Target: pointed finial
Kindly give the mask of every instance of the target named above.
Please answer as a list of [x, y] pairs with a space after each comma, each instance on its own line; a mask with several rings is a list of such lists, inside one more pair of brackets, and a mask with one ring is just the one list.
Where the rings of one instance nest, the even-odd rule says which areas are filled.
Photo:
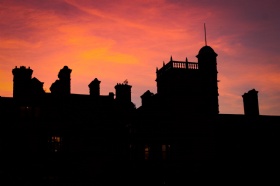
[[204, 30], [205, 42], [205, 46], [207, 46], [207, 42], [206, 33], [206, 27], [204, 22]]
[[170, 61], [173, 61], [172, 56], [171, 54]]
[[186, 62], [188, 62], [188, 58], [186, 56]]

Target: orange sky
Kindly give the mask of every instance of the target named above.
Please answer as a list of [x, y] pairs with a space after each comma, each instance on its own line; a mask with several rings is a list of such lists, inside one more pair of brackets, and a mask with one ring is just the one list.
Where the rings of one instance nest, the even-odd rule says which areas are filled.
[[79, 94], [89, 94], [88, 84], [96, 77], [100, 80], [101, 94], [106, 95], [110, 92], [115, 92], [114, 86], [127, 79], [132, 88], [132, 100], [138, 108], [141, 104], [140, 96], [147, 90], [156, 93], [155, 69], [162, 66], [164, 60], [167, 64], [172, 54], [173, 60], [185, 61], [186, 57], [192, 62], [197, 62], [196, 56], [199, 50], [204, 44], [204, 35], [203, 24], [206, 23], [207, 31], [207, 42], [215, 51], [218, 55], [219, 103], [221, 113], [243, 114], [243, 104], [241, 95], [254, 88], [259, 92], [259, 100], [260, 114], [267, 115], [280, 115], [280, 36], [279, 11], [280, 1], [274, 0], [237, 0], [233, 1], [221, 0], [192, 0], [114, 0], [46, 0], [42, 1], [34, 0], [0, 0], [0, 95], [12, 97], [12, 69], [16, 66], [30, 66], [33, 70], [33, 76], [44, 82], [44, 88], [48, 92], [51, 85], [57, 78], [58, 71], [66, 65], [72, 69], [71, 92]]

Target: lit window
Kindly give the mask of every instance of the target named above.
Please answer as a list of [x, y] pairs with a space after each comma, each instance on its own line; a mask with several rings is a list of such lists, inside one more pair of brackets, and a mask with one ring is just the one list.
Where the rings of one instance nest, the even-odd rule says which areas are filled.
[[52, 142], [55, 142], [60, 143], [61, 140], [59, 136], [52, 136]]
[[50, 142], [49, 140], [51, 147], [50, 145], [51, 151], [56, 152], [58, 152], [61, 148], [61, 137], [59, 136], [52, 136], [50, 140]]

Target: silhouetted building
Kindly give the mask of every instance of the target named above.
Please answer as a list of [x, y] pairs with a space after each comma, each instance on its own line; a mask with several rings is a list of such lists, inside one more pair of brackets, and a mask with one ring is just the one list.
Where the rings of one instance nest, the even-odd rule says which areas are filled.
[[32, 102], [33, 105], [36, 101], [40, 101], [37, 99], [41, 99], [41, 97], [45, 92], [43, 89], [43, 83], [41, 82], [36, 78], [32, 78], [32, 76], [33, 70], [29, 67], [27, 68], [23, 66], [19, 67], [21, 68], [16, 67], [12, 70], [13, 76], [14, 74], [13, 83], [13, 98], [17, 100], [18, 102], [22, 102], [19, 104], [27, 104]]
[[197, 56], [198, 60], [198, 63], [194, 62], [182, 61], [174, 61], [171, 57], [169, 62], [161, 68], [156, 70], [157, 93], [160, 98], [161, 103], [164, 99], [165, 104], [169, 104], [168, 108], [171, 110], [177, 109], [182, 110], [183, 108], [185, 113], [192, 114], [219, 114], [218, 101], [217, 64], [216, 59], [217, 55], [214, 51], [210, 46], [203, 46], [200, 50]]
[[74, 184], [79, 185], [87, 183], [95, 185], [110, 185], [114, 184], [133, 185], [182, 185], [195, 180], [198, 184], [203, 179], [207, 179], [208, 183], [213, 183], [221, 178], [240, 180], [249, 173], [259, 176], [279, 166], [280, 116], [265, 116], [259, 114], [257, 90], [253, 89], [243, 95], [244, 114], [220, 114], [218, 101], [217, 54], [210, 46], [203, 46], [197, 54], [198, 62], [176, 61], [171, 58], [169, 62], [156, 71], [157, 94], [146, 90], [141, 97], [142, 105], [136, 109], [131, 100], [131, 87], [126, 79], [123, 83], [117, 83], [115, 87], [115, 95], [112, 91], [105, 95], [100, 95], [100, 81], [96, 77], [89, 85], [89, 95], [71, 93], [71, 74], [72, 70], [65, 66], [58, 72], [58, 79], [50, 87], [51, 93], [46, 93], [43, 89], [43, 83], [36, 78], [32, 78], [32, 69], [23, 66], [12, 69], [13, 77], [13, 98], [0, 97], [1, 129], [1, 156], [4, 161], [1, 170], [2, 175], [10, 182], [17, 184], [39, 185], [44, 184]]

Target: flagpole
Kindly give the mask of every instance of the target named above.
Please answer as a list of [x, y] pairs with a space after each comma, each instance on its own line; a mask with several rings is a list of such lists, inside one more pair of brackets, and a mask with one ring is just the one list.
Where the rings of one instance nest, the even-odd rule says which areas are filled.
[[207, 46], [206, 31], [206, 27], [204, 22], [204, 29], [205, 41], [205, 46]]

